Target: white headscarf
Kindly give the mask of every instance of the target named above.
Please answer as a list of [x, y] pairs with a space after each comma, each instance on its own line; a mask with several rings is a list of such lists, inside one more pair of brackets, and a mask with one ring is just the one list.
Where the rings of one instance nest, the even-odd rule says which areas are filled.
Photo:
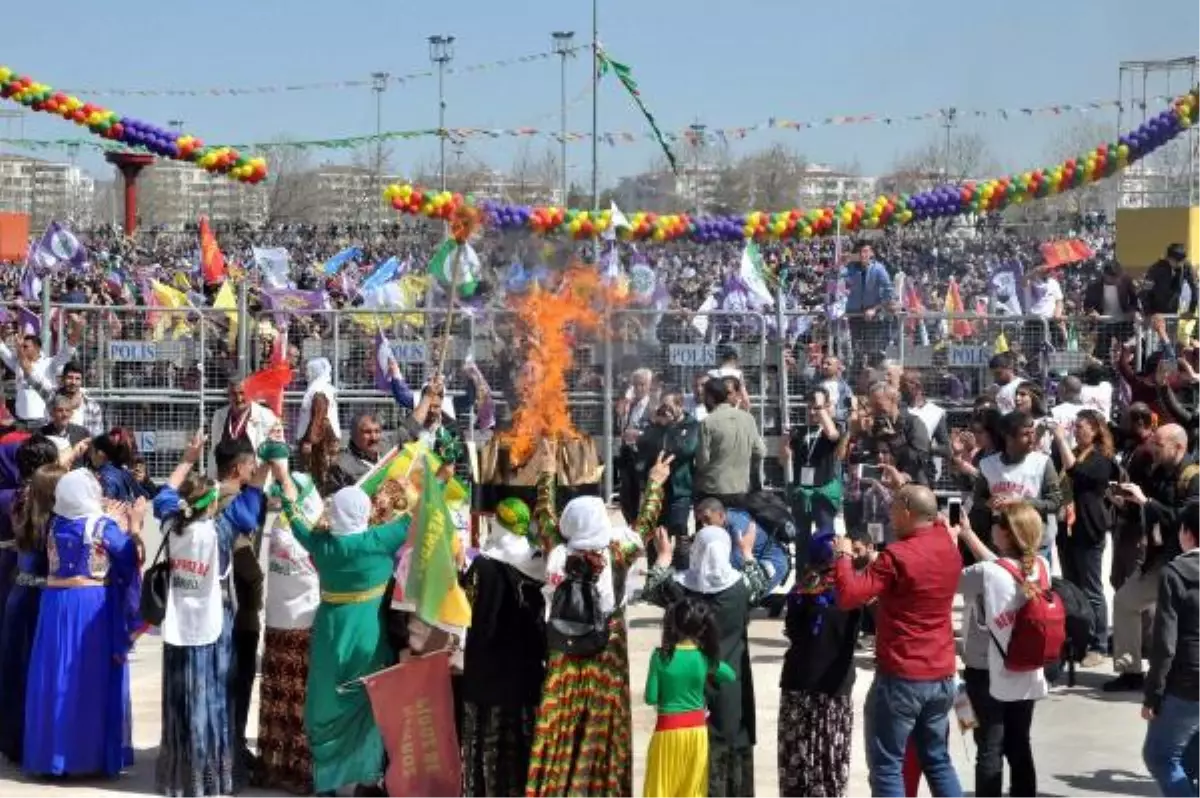
[[705, 526], [696, 535], [690, 551], [688, 570], [676, 575], [676, 580], [687, 589], [697, 593], [710, 594], [720, 593], [737, 583], [741, 579], [741, 575], [731, 564], [732, 543], [728, 531], [719, 526]]
[[596, 581], [601, 611], [607, 614], [613, 612], [616, 607], [615, 589], [609, 547], [614, 538], [614, 533], [606, 506], [600, 498], [592, 496], [581, 496], [570, 501], [564, 509], [559, 521], [559, 531], [566, 542], [551, 551], [546, 564], [548, 585], [551, 593], [565, 578], [566, 564], [569, 554], [593, 551], [602, 553], [606, 565]]
[[55, 489], [55, 501], [53, 513], [61, 517], [73, 520], [103, 513], [101, 502], [102, 496], [101, 486], [93, 473], [86, 469], [77, 469], [69, 472], [60, 479]]
[[487, 545], [479, 552], [482, 556], [508, 564], [527, 576], [538, 581], [545, 582], [547, 577], [547, 560], [537, 548], [533, 546], [525, 536], [518, 535], [510, 531], [493, 518], [491, 522], [491, 531]]
[[324, 393], [328, 399], [327, 417], [332, 428], [334, 436], [340, 440], [341, 430], [336, 398], [337, 392], [332, 382], [332, 367], [330, 361], [322, 356], [309, 360], [306, 367], [307, 388], [303, 398], [298, 419], [296, 435], [301, 437], [307, 432], [311, 419], [312, 404], [317, 393]]
[[338, 491], [333, 497], [330, 508], [330, 521], [331, 533], [337, 536], [360, 534], [367, 531], [372, 508], [371, 500], [359, 486], [348, 486]]

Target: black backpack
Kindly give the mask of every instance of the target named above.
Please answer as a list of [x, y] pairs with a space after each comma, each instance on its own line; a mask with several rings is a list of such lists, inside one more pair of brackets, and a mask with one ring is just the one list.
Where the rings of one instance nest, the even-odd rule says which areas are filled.
[[[162, 540], [152, 564], [143, 577], [139, 606], [139, 615], [145, 623], [160, 627], [165, 619], [171, 577], [169, 539], [178, 527], [178, 519], [173, 522], [164, 523], [160, 532]], [[166, 557], [162, 558], [165, 550]]]
[[[1083, 660], [1088, 651], [1088, 644], [1094, 630], [1094, 618], [1092, 608], [1085, 593], [1078, 585], [1059, 577], [1054, 577], [1051, 581], [1052, 590], [1058, 595], [1063, 604], [1066, 617], [1066, 639], [1061, 662], [1067, 665], [1068, 685], [1075, 686], [1075, 665]], [[1047, 677], [1052, 681], [1056, 681], [1058, 672], [1047, 672]]]
[[568, 557], [565, 578], [555, 589], [551, 599], [547, 635], [548, 650], [581, 657], [595, 656], [605, 649], [609, 636], [608, 623], [610, 618], [601, 610], [599, 592], [596, 585], [596, 576], [587, 561], [580, 557]]
[[797, 536], [797, 528], [791, 512], [786, 503], [778, 494], [766, 491], [758, 491], [746, 494], [743, 498], [741, 507], [750, 514], [757, 525], [776, 541], [786, 544], [794, 542]]

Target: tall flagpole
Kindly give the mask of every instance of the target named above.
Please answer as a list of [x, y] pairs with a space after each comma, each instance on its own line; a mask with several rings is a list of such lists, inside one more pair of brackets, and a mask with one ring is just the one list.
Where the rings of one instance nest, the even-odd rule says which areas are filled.
[[[612, 495], [614, 486], [614, 441], [615, 427], [613, 414], [614, 396], [614, 384], [611, 309], [606, 296], [604, 307], [605, 316], [603, 349], [604, 355], [603, 414], [603, 452], [605, 468], [603, 474], [603, 498], [607, 502]], [[600, 64], [598, 26], [598, 0], [592, 0], [592, 131], [591, 140], [592, 172], [592, 212], [599, 212], [598, 163], [598, 120], [599, 70]], [[600, 244], [598, 236], [593, 242], [593, 259], [598, 268]]]
[[594, 211], [599, 211], [598, 166], [598, 91], [600, 59], [598, 49], [599, 45], [598, 34], [598, 0], [592, 0], [592, 123], [591, 148], [592, 170], [591, 174], [592, 206]]

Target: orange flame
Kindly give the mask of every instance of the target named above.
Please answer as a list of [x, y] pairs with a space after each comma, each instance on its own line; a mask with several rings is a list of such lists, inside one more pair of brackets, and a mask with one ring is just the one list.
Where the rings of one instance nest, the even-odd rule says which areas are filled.
[[515, 302], [513, 308], [528, 342], [525, 365], [516, 383], [520, 404], [513, 416], [512, 429], [502, 436], [502, 442], [508, 444], [511, 461], [517, 465], [525, 463], [534, 453], [540, 440], [544, 438], [560, 441], [580, 438], [580, 434], [572, 424], [567, 401], [567, 373], [573, 367], [575, 335], [597, 330], [601, 326], [603, 302], [615, 303], [615, 298], [603, 283], [596, 269], [574, 264], [563, 273], [561, 282], [554, 292], [543, 291], [535, 285], [529, 293]]

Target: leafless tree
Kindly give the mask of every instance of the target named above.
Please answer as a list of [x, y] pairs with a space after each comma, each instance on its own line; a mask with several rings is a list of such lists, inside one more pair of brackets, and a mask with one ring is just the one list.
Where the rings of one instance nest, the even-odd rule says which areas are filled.
[[316, 222], [322, 204], [320, 187], [311, 160], [307, 151], [280, 142], [278, 146], [267, 148], [270, 169], [267, 181], [267, 222], [272, 225], [281, 223]]
[[893, 192], [914, 192], [926, 190], [938, 184], [963, 182], [967, 180], [987, 177], [996, 170], [996, 163], [984, 139], [980, 134], [972, 132], [960, 132], [952, 130], [948, 143], [945, 137], [938, 135], [932, 136], [927, 142], [903, 156], [897, 161], [892, 171], [883, 182], [883, 189]]
[[793, 206], [798, 198], [799, 187], [805, 173], [806, 159], [783, 144], [776, 143], [767, 149], [756, 152], [741, 159], [736, 166], [749, 186], [747, 207], [765, 210], [778, 210]]

